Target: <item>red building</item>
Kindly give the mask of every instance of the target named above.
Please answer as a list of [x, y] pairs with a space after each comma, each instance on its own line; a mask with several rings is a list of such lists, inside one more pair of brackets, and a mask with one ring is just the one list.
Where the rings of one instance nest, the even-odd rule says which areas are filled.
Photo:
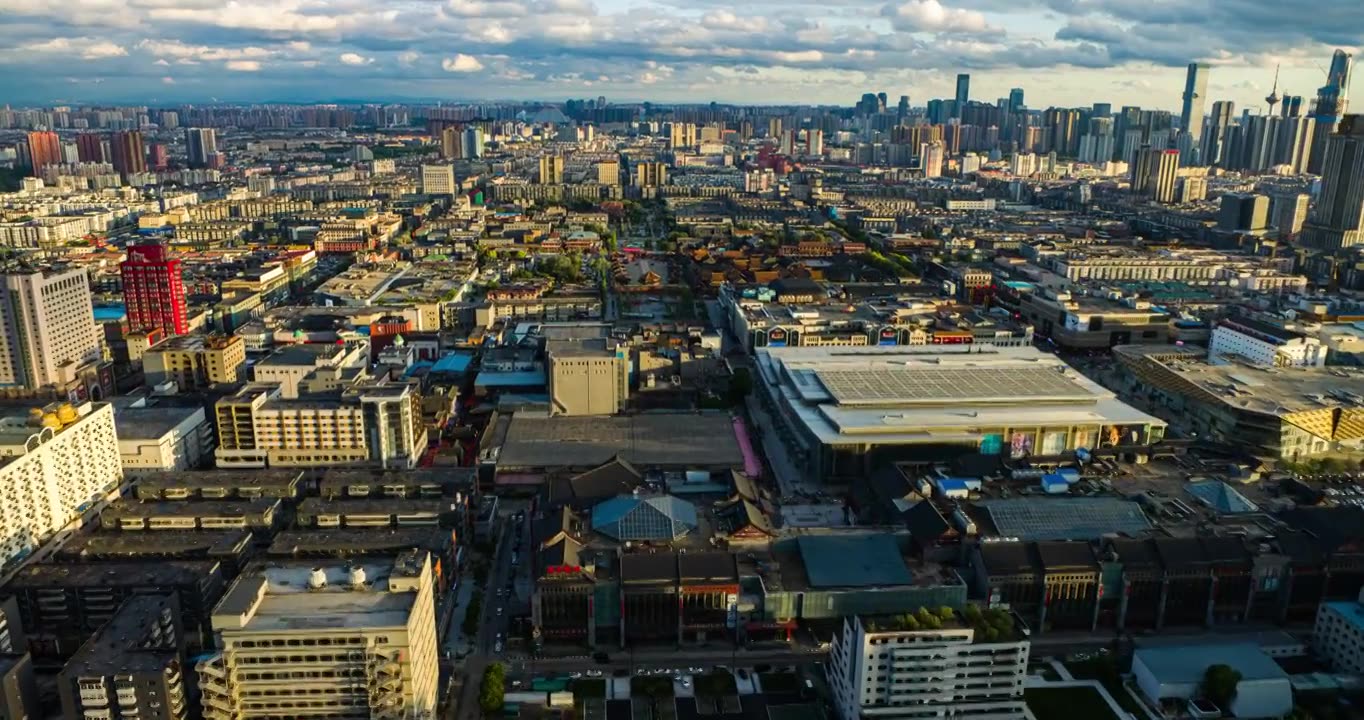
[[169, 153], [165, 144], [159, 143], [154, 143], [149, 147], [150, 157], [150, 164], [152, 168], [159, 170], [163, 170], [169, 166]]
[[129, 245], [126, 259], [120, 266], [124, 299], [130, 330], [143, 330], [156, 327], [164, 330], [167, 334], [180, 335], [189, 333], [186, 300], [180, 260], [169, 257], [166, 248], [160, 245]]
[[57, 133], [49, 131], [33, 131], [28, 133], [27, 138], [33, 177], [41, 177], [43, 169], [50, 165], [60, 164], [62, 160], [61, 144]]
[[114, 168], [126, 182], [131, 175], [140, 174], [146, 172], [146, 164], [143, 137], [141, 132], [137, 131], [114, 132], [110, 139], [111, 162]]
[[81, 133], [76, 138], [78, 161], [84, 163], [101, 163], [106, 161], [102, 136], [95, 133]]

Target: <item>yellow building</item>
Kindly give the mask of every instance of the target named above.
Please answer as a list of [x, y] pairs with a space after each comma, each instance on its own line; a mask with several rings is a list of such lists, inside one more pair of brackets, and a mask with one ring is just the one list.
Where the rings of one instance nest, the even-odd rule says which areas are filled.
[[169, 381], [175, 382], [181, 390], [199, 389], [216, 384], [230, 384], [240, 382], [244, 379], [246, 353], [244, 339], [234, 336], [200, 336], [184, 335], [169, 338], [151, 347], [142, 356], [144, 371], [149, 385], [156, 385]]
[[432, 563], [429, 554], [412, 549], [390, 562], [378, 560], [353, 564], [257, 564], [240, 575], [211, 615], [219, 652], [202, 659], [197, 666], [205, 720], [244, 720], [288, 717], [410, 719], [430, 719], [436, 717], [439, 677]]

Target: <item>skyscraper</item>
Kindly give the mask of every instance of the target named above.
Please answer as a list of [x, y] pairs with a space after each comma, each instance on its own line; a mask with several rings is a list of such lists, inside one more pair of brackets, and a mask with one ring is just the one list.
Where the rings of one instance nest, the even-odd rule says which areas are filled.
[[46, 386], [63, 386], [75, 376], [76, 370], [101, 360], [101, 335], [94, 322], [92, 296], [86, 269], [14, 271], [0, 276], [0, 340], [0, 384], [36, 389]]
[[1327, 83], [1318, 90], [1314, 114], [1319, 124], [1336, 122], [1347, 112], [1352, 56], [1343, 50], [1337, 49], [1334, 53], [1330, 67], [1327, 73]]
[[120, 264], [120, 274], [129, 327], [136, 331], [159, 329], [170, 336], [190, 333], [181, 261], [170, 256], [164, 246], [155, 244], [128, 246], [126, 261]]
[[1305, 222], [1309, 206], [1310, 196], [1302, 193], [1276, 195], [1272, 199], [1271, 213], [1273, 217], [1273, 225], [1278, 231], [1280, 240], [1291, 240], [1297, 237]]
[[897, 107], [897, 118], [902, 119], [909, 114], [910, 104], [910, 100], [908, 95], [900, 95]]
[[50, 131], [32, 131], [27, 134], [27, 143], [29, 151], [30, 165], [33, 177], [41, 177], [43, 169], [50, 165], [60, 164], [62, 160], [61, 144], [57, 133]]
[[1009, 93], [1007, 105], [1007, 112], [1011, 114], [1020, 111], [1025, 107], [1024, 102], [1024, 90], [1021, 88], [1012, 88]]
[[970, 74], [958, 74], [956, 81], [956, 88], [954, 117], [960, 117], [966, 106], [969, 100]]
[[142, 133], [138, 131], [122, 131], [113, 133], [110, 139], [111, 162], [118, 173], [126, 183], [131, 175], [144, 173], [146, 169], [145, 153]]
[[560, 155], [546, 155], [539, 158], [539, 184], [562, 184], [564, 180], [564, 158]]
[[1301, 235], [1303, 244], [1309, 247], [1325, 249], [1336, 249], [1364, 243], [1364, 115], [1346, 115], [1341, 119], [1336, 132], [1328, 138], [1323, 161], [1321, 187], [1317, 203], [1304, 227]]
[[213, 156], [217, 155], [216, 138], [216, 131], [212, 128], [187, 128], [185, 132], [187, 163], [191, 168], [200, 168], [209, 167], [213, 161]]
[[811, 129], [807, 130], [806, 146], [806, 155], [812, 157], [817, 157], [823, 155], [823, 133], [820, 129]]
[[461, 129], [455, 126], [447, 126], [442, 130], [441, 139], [441, 156], [445, 159], [457, 159], [461, 157], [462, 144]]
[[1200, 162], [1207, 165], [1220, 164], [1223, 158], [1223, 153], [1227, 130], [1231, 126], [1234, 109], [1234, 104], [1230, 101], [1214, 101], [1211, 113], [1207, 118], [1207, 127], [1200, 144]]
[[80, 133], [76, 139], [78, 158], [79, 162], [86, 163], [100, 163], [105, 162], [104, 146], [103, 139], [98, 133]]
[[484, 151], [484, 144], [485, 138], [483, 128], [478, 126], [469, 126], [463, 131], [462, 153], [465, 158], [474, 159], [479, 159], [483, 157]]
[[1209, 65], [1191, 62], [1187, 69], [1185, 88], [1182, 96], [1181, 125], [1182, 130], [1189, 135], [1194, 147], [1198, 147], [1202, 132], [1208, 79]]

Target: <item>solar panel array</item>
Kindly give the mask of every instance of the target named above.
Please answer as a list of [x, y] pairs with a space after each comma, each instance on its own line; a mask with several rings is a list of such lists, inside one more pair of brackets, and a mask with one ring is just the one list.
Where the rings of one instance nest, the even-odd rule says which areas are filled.
[[839, 404], [960, 400], [998, 398], [1013, 399], [1046, 398], [1090, 398], [1091, 392], [1053, 367], [974, 367], [970, 368], [899, 368], [876, 370], [822, 370], [818, 372], [820, 380]]

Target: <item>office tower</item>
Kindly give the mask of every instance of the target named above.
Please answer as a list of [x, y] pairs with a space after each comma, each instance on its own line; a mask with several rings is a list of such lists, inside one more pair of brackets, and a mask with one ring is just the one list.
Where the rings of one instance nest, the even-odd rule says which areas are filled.
[[182, 666], [185, 660], [186, 640], [181, 624], [181, 610], [178, 596], [172, 592], [168, 594], [136, 595], [125, 600], [112, 617], [68, 661], [56, 681], [65, 718], [96, 718], [184, 720], [190, 713]]
[[1224, 145], [1228, 129], [1232, 124], [1234, 109], [1234, 104], [1230, 101], [1215, 101], [1212, 105], [1211, 113], [1206, 119], [1206, 129], [1202, 136], [1200, 146], [1200, 162], [1207, 165], [1221, 165], [1223, 158]]
[[597, 180], [599, 184], [616, 186], [621, 184], [620, 165], [619, 161], [604, 161], [596, 164]]
[[957, 74], [956, 85], [955, 104], [953, 117], [960, 117], [966, 106], [969, 101], [969, 96], [970, 74]]
[[27, 143], [29, 154], [30, 165], [33, 177], [42, 177], [42, 171], [48, 166], [60, 164], [62, 158], [61, 143], [57, 133], [49, 131], [32, 131], [27, 133]]
[[540, 184], [562, 184], [564, 181], [564, 158], [560, 155], [547, 155], [539, 157], [539, 172], [538, 179]]
[[897, 107], [897, 117], [902, 120], [909, 114], [910, 106], [910, 99], [908, 95], [900, 95]]
[[448, 126], [442, 129], [440, 141], [441, 143], [441, 157], [444, 159], [458, 159], [462, 157], [462, 129], [454, 126]]
[[215, 608], [212, 623], [218, 639], [216, 652], [201, 659], [197, 666], [205, 720], [248, 720], [290, 717], [436, 718], [439, 689], [439, 658], [434, 601], [435, 585], [430, 554], [410, 549], [388, 560], [378, 557], [317, 563], [285, 561], [253, 566], [239, 576]]
[[1174, 203], [1176, 196], [1178, 173], [1180, 165], [1180, 155], [1178, 149], [1152, 150], [1155, 155], [1152, 159], [1150, 187], [1150, 194], [1156, 202], [1164, 204]]
[[810, 129], [806, 131], [807, 136], [806, 141], [806, 155], [812, 157], [819, 157], [823, 155], [823, 131], [816, 129]]
[[1280, 239], [1289, 240], [1296, 238], [1301, 231], [1305, 222], [1309, 208], [1310, 196], [1304, 193], [1284, 194], [1273, 196], [1271, 205], [1272, 225], [1278, 231]]
[[1007, 104], [1007, 113], [1012, 114], [1018, 112], [1024, 109], [1024, 104], [1025, 98], [1024, 89], [1020, 88], [1012, 88], [1009, 93]]
[[1269, 214], [1269, 198], [1263, 195], [1236, 193], [1228, 193], [1221, 196], [1218, 220], [1218, 229], [1228, 231], [1241, 231], [1256, 232], [1264, 230], [1267, 226]]
[[921, 146], [920, 153], [922, 168], [925, 178], [941, 177], [946, 155], [944, 142], [934, 141]]
[[856, 109], [859, 114], [868, 115], [877, 113], [878, 100], [875, 93], [864, 93], [857, 104]]
[[190, 332], [181, 263], [178, 258], [171, 257], [166, 247], [158, 244], [130, 245], [127, 250], [127, 258], [119, 267], [129, 327], [133, 331], [159, 329], [168, 335], [183, 335]]
[[481, 159], [484, 154], [484, 147], [486, 139], [483, 128], [478, 126], [469, 126], [464, 129], [462, 136], [462, 145], [461, 150], [463, 158], [472, 159]]
[[1350, 80], [1352, 56], [1339, 48], [1334, 53], [1327, 75], [1327, 83], [1319, 89], [1315, 105], [1314, 114], [1319, 124], [1339, 122], [1348, 110], [1348, 95]]
[[190, 168], [203, 168], [210, 167], [216, 163], [214, 158], [217, 154], [216, 133], [213, 128], [187, 128], [185, 132], [187, 155], [187, 163]]
[[1239, 165], [1229, 166], [1252, 172], [1263, 172], [1273, 164], [1275, 144], [1279, 136], [1279, 129], [1284, 119], [1276, 115], [1252, 115], [1243, 126], [1243, 140], [1244, 150]]
[[1116, 146], [1116, 138], [1114, 134], [1114, 120], [1109, 117], [1095, 117], [1090, 120], [1086, 134], [1081, 137], [1079, 146], [1078, 159], [1082, 162], [1094, 164], [1107, 162], [1113, 159]]
[[42, 270], [12, 271], [0, 276], [0, 356], [0, 385], [18, 386], [32, 390], [50, 386], [64, 387], [74, 379], [77, 371], [101, 361], [101, 334], [94, 323], [92, 297], [86, 270], [82, 268], [64, 270]]
[[1306, 172], [1312, 146], [1315, 128], [1315, 118], [1304, 116], [1288, 116], [1280, 119], [1279, 136], [1275, 144], [1274, 165], [1288, 165], [1290, 174], [1301, 174]]
[[667, 166], [661, 162], [646, 162], [635, 163], [634, 170], [634, 186], [642, 188], [652, 188], [667, 185]]
[[162, 170], [168, 167], [169, 163], [169, 152], [167, 146], [162, 143], [154, 143], [149, 147], [150, 163], [150, 168], [158, 170]]
[[1198, 147], [1202, 132], [1209, 68], [1208, 64], [1190, 63], [1187, 69], [1186, 80], [1182, 97], [1182, 107], [1180, 121], [1182, 131], [1190, 136], [1194, 147]]
[[1111, 103], [1094, 103], [1092, 106], [1091, 115], [1095, 118], [1109, 118], [1112, 114], [1112, 108]]
[[458, 189], [455, 179], [452, 165], [446, 164], [424, 164], [421, 168], [421, 186], [423, 194], [432, 195], [454, 195]]
[[[32, 413], [20, 408], [11, 408], [0, 421], [9, 433], [27, 429], [34, 439], [15, 444], [0, 469], [0, 485], [6, 489], [0, 496], [0, 571], [9, 571], [26, 555], [68, 525], [95, 498], [117, 492], [123, 476], [112, 405], [88, 403], [79, 404], [53, 403]], [[55, 628], [28, 628], [50, 632]]]
[[973, 606], [959, 616], [937, 614], [885, 617], [846, 616], [834, 638], [828, 661], [830, 687], [839, 720], [862, 720], [866, 718], [953, 717], [977, 717], [998, 720], [1020, 720], [1030, 716], [1023, 698], [1030, 647], [1029, 635], [1006, 610], [977, 611]]
[[1148, 194], [1152, 173], [1154, 149], [1149, 146], [1144, 145], [1136, 150], [1133, 160], [1129, 161], [1129, 176], [1130, 190], [1133, 195], [1143, 195]]
[[1067, 157], [1074, 157], [1078, 154], [1080, 110], [1060, 108], [1048, 108], [1044, 113], [1044, 124], [1047, 128], [1048, 148], [1059, 155]]
[[1354, 246], [1364, 242], [1364, 115], [1346, 115], [1341, 120], [1335, 132], [1327, 140], [1322, 168], [1322, 178], [1317, 202], [1303, 228], [1301, 236], [1303, 244], [1309, 247], [1324, 249], [1335, 249]]
[[81, 133], [76, 138], [78, 161], [84, 163], [101, 163], [106, 161], [103, 139], [98, 133]]
[[138, 131], [120, 131], [112, 134], [110, 139], [111, 163], [126, 183], [130, 176], [147, 172], [142, 132]]
[[1298, 117], [1302, 116], [1303, 96], [1284, 96], [1282, 100], [1282, 117], [1289, 118]]

